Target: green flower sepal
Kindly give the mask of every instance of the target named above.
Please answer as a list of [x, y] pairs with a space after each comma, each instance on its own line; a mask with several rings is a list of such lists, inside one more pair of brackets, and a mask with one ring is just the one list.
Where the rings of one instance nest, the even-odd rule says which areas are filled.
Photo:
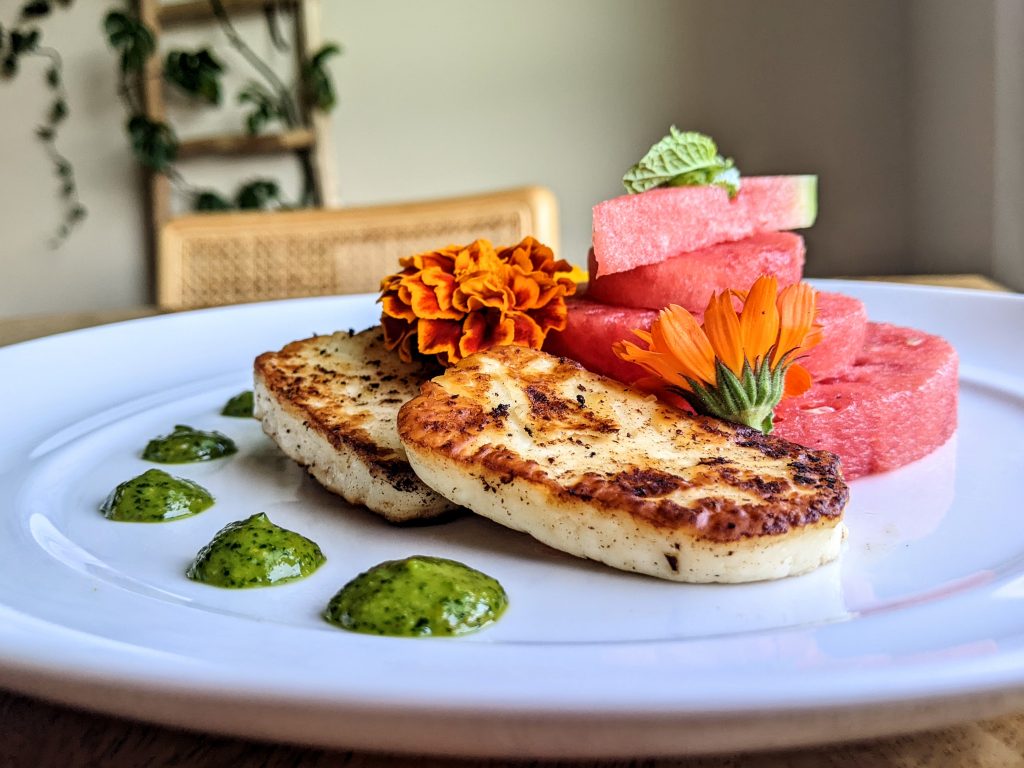
[[790, 362], [785, 356], [773, 369], [770, 363], [772, 351], [762, 360], [756, 361], [753, 367], [747, 359], [739, 376], [716, 358], [716, 383], [714, 387], [704, 385], [689, 377], [685, 377], [693, 391], [673, 386], [668, 389], [684, 398], [698, 414], [718, 418], [751, 427], [769, 435], [773, 429], [773, 412], [784, 394], [786, 374]]

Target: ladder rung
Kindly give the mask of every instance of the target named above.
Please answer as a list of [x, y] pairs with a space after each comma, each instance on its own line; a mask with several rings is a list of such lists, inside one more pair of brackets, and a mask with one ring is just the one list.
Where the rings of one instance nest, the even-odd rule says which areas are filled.
[[179, 146], [178, 157], [183, 159], [214, 155], [239, 155], [268, 154], [313, 148], [315, 141], [315, 133], [308, 129], [294, 129], [282, 133], [255, 135], [242, 134], [196, 138], [182, 141]]
[[[192, 1], [173, 4], [161, 4], [158, 10], [158, 22], [163, 27], [169, 27], [193, 22], [212, 21], [216, 18], [208, 0], [190, 0]], [[222, 0], [225, 10], [230, 14], [259, 12], [269, 5], [274, 4], [273, 0]], [[293, 7], [298, 0], [287, 0], [286, 4]]]

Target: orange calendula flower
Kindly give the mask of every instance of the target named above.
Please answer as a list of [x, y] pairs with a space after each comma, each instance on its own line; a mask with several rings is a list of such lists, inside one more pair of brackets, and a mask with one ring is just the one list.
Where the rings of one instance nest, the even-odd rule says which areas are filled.
[[548, 330], [564, 330], [567, 318], [565, 297], [574, 294], [576, 286], [570, 275], [573, 268], [564, 260], [555, 260], [551, 250], [529, 236], [516, 245], [496, 250], [489, 241], [481, 239], [465, 246], [453, 246], [400, 259], [402, 271], [384, 278], [381, 283], [382, 324], [388, 349], [397, 349], [403, 361], [411, 361], [413, 354], [434, 355], [443, 366], [452, 365], [468, 355], [499, 345], [516, 344], [540, 349]]
[[[803, 394], [811, 385], [811, 375], [797, 360], [821, 340], [821, 328], [815, 324], [816, 292], [809, 284], [801, 283], [779, 290], [775, 276], [761, 276], [748, 291], [726, 291], [711, 297], [701, 325], [686, 309], [673, 305], [662, 310], [649, 332], [634, 330], [634, 334], [647, 344], [647, 350], [627, 341], [616, 343], [614, 351], [621, 359], [636, 363], [660, 379], [661, 386], [683, 397], [697, 412], [750, 426], [767, 433], [771, 432], [773, 411], [782, 397]], [[742, 310], [736, 311], [736, 302], [742, 303]]]

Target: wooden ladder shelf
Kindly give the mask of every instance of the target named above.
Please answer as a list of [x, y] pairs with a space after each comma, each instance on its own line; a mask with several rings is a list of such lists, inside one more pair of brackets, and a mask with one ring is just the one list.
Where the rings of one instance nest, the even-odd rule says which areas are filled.
[[[242, 133], [201, 137], [180, 141], [178, 160], [226, 156], [253, 156], [282, 153], [295, 153], [311, 178], [314, 207], [334, 206], [336, 197], [330, 172], [331, 164], [328, 147], [328, 125], [326, 117], [304, 102], [301, 94], [295, 94], [303, 126], [270, 133], [253, 135]], [[270, 6], [293, 13], [295, 34], [294, 47], [298, 65], [317, 50], [321, 43], [319, 32], [319, 5], [317, 0], [222, 0], [223, 9], [232, 17], [261, 13]], [[200, 0], [166, 5], [158, 0], [136, 0], [140, 19], [151, 29], [159, 45], [160, 36], [165, 29], [194, 24], [213, 24], [218, 20], [209, 1]], [[152, 247], [155, 255], [161, 231], [171, 217], [171, 184], [166, 175], [148, 170], [147, 181]], [[143, 87], [143, 103], [148, 119], [161, 122], [166, 121], [162, 56], [158, 52], [147, 61]]]

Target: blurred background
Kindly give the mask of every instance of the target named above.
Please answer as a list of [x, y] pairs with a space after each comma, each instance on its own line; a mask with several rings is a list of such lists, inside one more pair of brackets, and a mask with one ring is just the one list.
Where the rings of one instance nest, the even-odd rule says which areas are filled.
[[[320, 33], [344, 49], [326, 62], [338, 100], [328, 119], [333, 204], [351, 206], [463, 195], [528, 183], [552, 188], [560, 203], [561, 257], [585, 265], [592, 204], [622, 192], [621, 176], [671, 125], [709, 133], [745, 174], [814, 173], [820, 177], [818, 223], [807, 233], [809, 276], [971, 272], [987, 275], [1021, 291], [1024, 287], [1024, 0], [517, 0], [321, 0]], [[60, 150], [74, 164], [78, 195], [89, 214], [56, 250], [47, 245], [62, 220], [52, 163], [34, 133], [52, 98], [41, 85], [46, 65], [25, 60], [17, 77], [0, 82], [0, 316], [136, 306], [153, 301], [143, 178], [124, 133], [125, 110], [117, 94], [117, 64], [102, 27], [110, 3], [80, 0], [38, 21], [48, 43], [61, 52], [69, 116], [61, 125]], [[196, 159], [182, 168], [192, 184], [230, 189], [255, 176], [273, 176], [288, 200], [297, 196], [301, 177], [290, 158]], [[244, 63], [227, 50], [224, 109], [207, 111], [168, 97], [168, 115], [183, 138], [240, 123], [243, 114], [233, 98]], [[209, 45], [224, 50], [223, 31], [214, 26], [169, 30], [159, 47]], [[276, 67], [292, 67], [256, 18], [237, 22], [253, 49]], [[0, 25], [10, 24], [23, 2], [0, 0]]]

